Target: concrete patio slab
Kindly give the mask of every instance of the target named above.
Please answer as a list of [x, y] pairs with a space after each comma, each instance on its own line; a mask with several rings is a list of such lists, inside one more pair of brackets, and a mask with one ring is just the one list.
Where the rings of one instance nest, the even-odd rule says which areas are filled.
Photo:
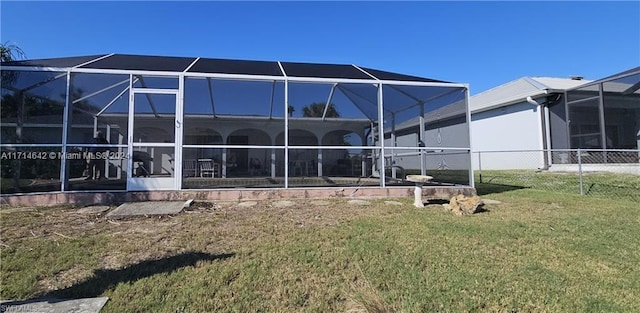
[[99, 313], [108, 300], [108, 297], [98, 297], [96, 298], [70, 299], [69, 300], [57, 299], [39, 299], [20, 301], [0, 301], [0, 312], [27, 312], [50, 313], [66, 313], [70, 312], [79, 313]]
[[106, 215], [108, 217], [117, 218], [135, 216], [160, 215], [178, 214], [192, 202], [188, 200], [186, 201], [150, 201], [142, 202], [124, 203]]
[[87, 206], [89, 207], [84, 207], [77, 210], [76, 212], [82, 214], [100, 214], [105, 212], [109, 210], [111, 208], [108, 206]]

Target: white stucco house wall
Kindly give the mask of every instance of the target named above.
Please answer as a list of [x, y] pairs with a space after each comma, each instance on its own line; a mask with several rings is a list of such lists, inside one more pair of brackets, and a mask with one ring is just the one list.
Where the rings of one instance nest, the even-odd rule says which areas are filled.
[[564, 91], [590, 82], [579, 77], [569, 78], [535, 77], [523, 77], [474, 95], [470, 99], [471, 125], [471, 135], [472, 162], [474, 169], [478, 169], [481, 163], [482, 169], [534, 169], [545, 168], [549, 165], [547, 156], [542, 152], [533, 152], [551, 148], [552, 134], [550, 127], [550, 120], [560, 117], [550, 113], [553, 107], [560, 106], [564, 107]]

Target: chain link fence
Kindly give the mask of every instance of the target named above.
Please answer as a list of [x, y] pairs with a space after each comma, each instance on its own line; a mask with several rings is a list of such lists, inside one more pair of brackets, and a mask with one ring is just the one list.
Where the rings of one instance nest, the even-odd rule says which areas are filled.
[[636, 201], [640, 201], [640, 150], [597, 150], [575, 149], [573, 150], [531, 150], [509, 151], [477, 151], [472, 153], [472, 160], [477, 182], [483, 184], [489, 184], [522, 188], [529, 188], [608, 198], [621, 198]]

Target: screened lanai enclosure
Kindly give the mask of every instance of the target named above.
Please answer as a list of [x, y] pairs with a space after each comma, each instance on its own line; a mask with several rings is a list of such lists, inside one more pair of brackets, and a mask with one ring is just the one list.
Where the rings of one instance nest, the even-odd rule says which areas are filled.
[[580, 161], [586, 163], [598, 163], [639, 164], [640, 156], [637, 150], [640, 150], [640, 66], [632, 69], [567, 90], [565, 96], [567, 105], [559, 105], [551, 108], [552, 117], [551, 122], [551, 128], [553, 148], [559, 150], [553, 153], [553, 162], [558, 164], [579, 162], [577, 152], [562, 149], [577, 149], [590, 150]]
[[[6, 62], [2, 64], [1, 142], [2, 156], [2, 193], [93, 190], [181, 190], [235, 188], [291, 188], [337, 186], [388, 187], [406, 185], [405, 176], [409, 174], [426, 174], [434, 177], [434, 184], [473, 186], [470, 157], [468, 89], [466, 85], [400, 74], [352, 65], [280, 62], [110, 54], [104, 55]], [[96, 144], [93, 139], [98, 131], [104, 134], [107, 144]], [[92, 159], [98, 166], [87, 166]]]

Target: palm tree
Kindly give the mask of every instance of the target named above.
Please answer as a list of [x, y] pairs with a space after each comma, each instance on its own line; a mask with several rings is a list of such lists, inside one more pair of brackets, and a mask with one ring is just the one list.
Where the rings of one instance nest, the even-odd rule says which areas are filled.
[[[325, 109], [326, 103], [316, 102], [303, 108], [303, 117], [323, 117]], [[329, 103], [326, 113], [325, 117], [331, 117], [336, 118], [341, 116], [337, 111], [333, 103]]]
[[0, 62], [8, 62], [13, 61], [17, 59], [23, 59], [25, 58], [25, 54], [23, 50], [15, 44], [7, 41], [6, 43], [0, 44]]
[[[25, 55], [24, 51], [16, 45], [9, 42], [5, 42], [4, 44], [0, 44], [0, 63], [8, 62], [13, 61], [17, 59], [24, 59]], [[18, 73], [14, 71], [3, 71], [1, 77], [3, 86], [10, 85], [16, 81]]]
[[[9, 62], [17, 59], [18, 58], [24, 59], [25, 57], [23, 50], [13, 43], [5, 42], [4, 44], [0, 44], [0, 63]], [[21, 160], [15, 160], [11, 163], [11, 167], [13, 174], [13, 183], [17, 191], [21, 190], [19, 181], [21, 174]], [[18, 72], [14, 71], [3, 71], [1, 76], [3, 88], [5, 86], [12, 85], [17, 80]], [[11, 96], [7, 95], [3, 96], [3, 115], [5, 115], [10, 106], [4, 105], [12, 101], [8, 101], [12, 97], [15, 99], [22, 99], [22, 93], [18, 92], [17, 94]], [[15, 142], [21, 143], [22, 139], [20, 135]], [[21, 112], [16, 111], [16, 115], [22, 115]], [[18, 110], [19, 104], [16, 105], [16, 110]], [[19, 118], [18, 122], [21, 123]]]

